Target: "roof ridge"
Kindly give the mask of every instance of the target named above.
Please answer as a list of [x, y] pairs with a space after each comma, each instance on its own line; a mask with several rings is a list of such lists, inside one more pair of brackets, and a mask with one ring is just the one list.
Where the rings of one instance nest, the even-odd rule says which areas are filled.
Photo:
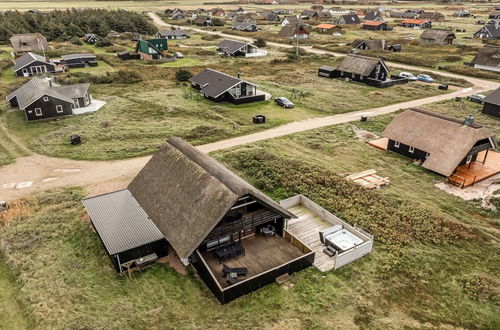
[[[410, 108], [409, 110], [427, 115], [440, 119], [460, 124], [464, 124], [464, 121], [457, 118], [451, 117], [438, 113], [433, 112], [425, 109], [419, 108]], [[474, 122], [471, 125], [467, 126], [475, 129], [479, 129], [484, 127]]]

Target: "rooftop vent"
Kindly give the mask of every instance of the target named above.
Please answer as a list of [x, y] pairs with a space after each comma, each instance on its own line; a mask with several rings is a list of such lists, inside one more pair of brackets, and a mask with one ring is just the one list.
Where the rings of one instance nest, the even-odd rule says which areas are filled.
[[465, 118], [464, 123], [465, 126], [469, 126], [470, 128], [474, 122], [474, 116], [473, 118], [472, 114], [470, 114]]

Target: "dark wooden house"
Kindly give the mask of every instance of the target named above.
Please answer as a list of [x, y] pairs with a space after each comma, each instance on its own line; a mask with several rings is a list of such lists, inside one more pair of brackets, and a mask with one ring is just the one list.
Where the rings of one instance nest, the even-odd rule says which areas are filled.
[[383, 21], [383, 13], [378, 10], [373, 10], [365, 14], [364, 19], [366, 21]]
[[168, 43], [167, 39], [163, 38], [157, 38], [155, 39], [144, 39], [137, 41], [135, 52], [139, 54], [141, 59], [146, 60], [160, 60], [167, 57], [168, 51]]
[[56, 73], [57, 69], [57, 64], [49, 60], [42, 56], [29, 52], [14, 60], [14, 65], [13, 70], [16, 76], [23, 77], [27, 77], [39, 74], [50, 73]]
[[210, 69], [205, 69], [205, 70], [195, 75], [189, 80], [193, 88], [198, 90], [207, 98], [215, 102], [227, 101], [236, 104], [240, 104], [259, 101], [265, 101], [266, 94], [257, 89], [258, 86], [247, 81]]
[[10, 42], [16, 56], [24, 54], [28, 52], [38, 52], [50, 49], [46, 38], [42, 34], [38, 33], [29, 33], [27, 34], [15, 34], [10, 37]]
[[76, 54], [62, 55], [61, 65], [62, 64], [63, 64], [70, 68], [81, 68], [87, 66], [97, 66], [98, 64], [96, 55], [89, 53], [83, 53], [81, 54]]
[[170, 39], [183, 39], [190, 38], [190, 36], [189, 31], [188, 31], [184, 29], [178, 29], [174, 30], [169, 29], [169, 30], [159, 30], [155, 36], [155, 38], [161, 39], [159, 38]]
[[500, 118], [500, 87], [493, 92], [487, 96], [484, 100], [483, 106], [482, 113], [499, 118]]
[[314, 28], [317, 33], [326, 34], [331, 34], [336, 32], [339, 33], [342, 31], [342, 27], [338, 25], [325, 23], [323, 23], [314, 27]]
[[89, 44], [94, 44], [98, 41], [99, 37], [95, 34], [91, 33], [88, 33], [84, 35], [84, 41]]
[[[115, 196], [104, 200], [101, 196], [83, 201], [94, 224], [99, 217], [102, 227], [95, 226], [99, 236], [108, 233], [119, 247], [115, 252], [129, 248], [132, 261], [137, 262], [142, 258], [153, 259], [167, 253], [165, 247], [174, 251], [184, 265], [192, 265], [200, 277], [221, 303], [225, 303], [272, 283], [280, 276], [293, 273], [311, 266], [314, 261], [314, 252], [286, 231], [286, 221], [294, 215], [213, 159], [179, 138], [171, 138], [160, 148], [119, 197], [126, 199], [114, 202]], [[108, 229], [115, 227], [124, 235], [123, 239]], [[89, 205], [89, 201], [94, 201], [94, 205]], [[132, 241], [136, 244], [125, 244]]]
[[235, 56], [250, 57], [254, 54], [258, 53], [259, 51], [258, 47], [250, 43], [248, 43], [237, 41], [225, 39], [216, 46], [216, 50], [225, 54], [229, 56]]
[[410, 28], [419, 28], [424, 29], [431, 28], [432, 26], [432, 22], [428, 20], [422, 19], [409, 19], [401, 22], [401, 26], [403, 27]]
[[381, 39], [357, 39], [350, 44], [354, 48], [352, 49], [369, 50], [385, 50], [386, 48], [386, 44], [385, 40]]
[[336, 24], [343, 25], [352, 25], [361, 24], [361, 20], [359, 18], [356, 14], [347, 14], [345, 15], [341, 15], [341, 16], [336, 22]]
[[388, 23], [384, 21], [366, 21], [362, 23], [362, 28], [366, 30], [387, 30], [388, 28]]
[[254, 32], [258, 31], [258, 26], [253, 22], [237, 22], [232, 26], [232, 30], [247, 32]]
[[212, 24], [211, 18], [207, 16], [199, 16], [195, 19], [194, 23], [195, 25], [200, 26], [211, 26]]
[[464, 121], [421, 109], [414, 108], [398, 114], [385, 129], [382, 135], [389, 139], [387, 149], [421, 162], [423, 167], [446, 177], [452, 175], [458, 166], [475, 161], [479, 152], [495, 148], [495, 144], [491, 132], [475, 123], [471, 117]]
[[500, 19], [500, 12], [496, 11], [495, 12], [491, 12], [488, 16], [488, 19]]
[[473, 34], [474, 38], [487, 39], [500, 39], [500, 21], [492, 21], [494, 22], [490, 22], [482, 27], [476, 32]]
[[278, 36], [283, 38], [292, 39], [305, 39], [309, 37], [309, 32], [305, 25], [299, 24], [288, 24], [284, 26], [283, 26], [281, 30], [279, 31]]
[[366, 83], [369, 80], [384, 81], [387, 79], [389, 70], [382, 59], [371, 57], [348, 54], [336, 69], [334, 74], [336, 77], [345, 78], [352, 80]]
[[439, 45], [451, 45], [456, 38], [455, 34], [451, 30], [447, 29], [442, 29], [432, 28], [434, 29], [429, 29], [425, 31], [421, 34], [420, 38], [423, 42], [423, 43]]
[[91, 103], [92, 97], [89, 91], [90, 84], [86, 83], [60, 86], [52, 83], [51, 80], [37, 78], [33, 78], [6, 97], [12, 107], [16, 107], [25, 112], [26, 119], [30, 121], [72, 115], [74, 109], [86, 107]]

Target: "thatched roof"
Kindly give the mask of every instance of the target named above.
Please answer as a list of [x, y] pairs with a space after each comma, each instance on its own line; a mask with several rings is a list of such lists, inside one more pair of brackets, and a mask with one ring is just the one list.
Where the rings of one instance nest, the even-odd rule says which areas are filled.
[[12, 47], [16, 53], [19, 52], [24, 52], [45, 50], [49, 49], [47, 40], [44, 36], [39, 33], [29, 33], [27, 34], [15, 34], [11, 36], [10, 40]]
[[128, 189], [169, 242], [180, 258], [185, 259], [190, 256], [239, 198], [249, 194], [288, 219], [295, 216], [286, 210], [221, 164], [179, 138], [171, 138], [156, 152], [150, 160], [129, 185]]
[[382, 64], [385, 68], [385, 65], [382, 59], [371, 57], [356, 55], [348, 54], [343, 60], [337, 68], [337, 70], [367, 76], [373, 71], [378, 64]]
[[365, 44], [366, 44], [368, 48], [366, 49], [371, 50], [384, 50], [385, 48], [385, 40], [381, 39], [367, 39], [365, 40], [361, 39], [357, 39], [350, 44], [354, 48], [359, 48], [360, 45]]
[[297, 35], [309, 35], [309, 33], [304, 24], [288, 24], [284, 26], [281, 29], [277, 35], [283, 38], [293, 38]]
[[398, 114], [385, 129], [382, 135], [387, 138], [411, 146], [415, 148], [429, 153], [429, 157], [422, 164], [423, 167], [445, 176], [451, 175], [475, 144], [477, 141], [492, 137], [491, 133], [486, 129], [476, 124], [469, 126], [464, 125], [462, 120], [452, 118], [421, 109], [411, 109]]
[[445, 40], [450, 39], [456, 39], [455, 35], [451, 30], [447, 29], [430, 29], [426, 30], [422, 33], [420, 38], [424, 40], [428, 40], [437, 43], [445, 43]]
[[478, 53], [474, 58], [472, 61], [473, 64], [491, 67], [500, 67], [500, 47], [496, 46], [484, 46], [484, 47], [480, 49]]

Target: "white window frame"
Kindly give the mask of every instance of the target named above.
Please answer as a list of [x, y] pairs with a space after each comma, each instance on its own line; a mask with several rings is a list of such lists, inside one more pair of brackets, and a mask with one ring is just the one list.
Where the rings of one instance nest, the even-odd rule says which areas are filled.
[[409, 145], [409, 150], [407, 150], [411, 153], [414, 153], [414, 147], [410, 146]]
[[49, 97], [45, 96], [43, 97], [43, 101], [45, 101], [45, 102], [49, 101]]
[[41, 116], [43, 115], [42, 110], [41, 108], [35, 108], [34, 111], [35, 111], [35, 115], [37, 116]]
[[63, 113], [64, 111], [63, 106], [61, 105], [56, 105], [56, 112], [59, 113]]
[[399, 148], [400, 146], [400, 142], [398, 141], [394, 141], [394, 146], [395, 148]]
[[427, 159], [430, 155], [431, 154], [427, 152], [425, 158]]

